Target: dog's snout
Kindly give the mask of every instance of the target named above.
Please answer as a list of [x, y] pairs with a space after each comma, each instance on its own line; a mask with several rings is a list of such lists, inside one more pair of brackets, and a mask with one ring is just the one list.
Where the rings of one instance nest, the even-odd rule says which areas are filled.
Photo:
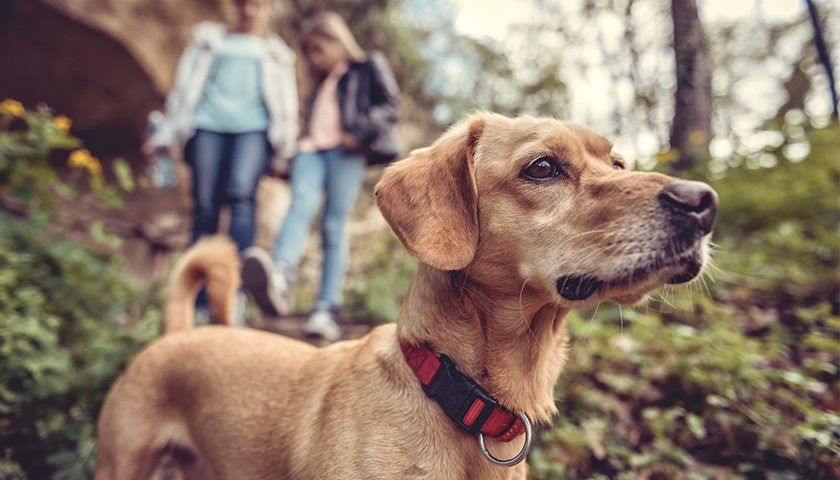
[[659, 196], [660, 201], [667, 207], [680, 214], [689, 216], [695, 220], [699, 229], [706, 233], [710, 232], [717, 212], [717, 193], [709, 186], [703, 182], [677, 180], [672, 182], [665, 186]]

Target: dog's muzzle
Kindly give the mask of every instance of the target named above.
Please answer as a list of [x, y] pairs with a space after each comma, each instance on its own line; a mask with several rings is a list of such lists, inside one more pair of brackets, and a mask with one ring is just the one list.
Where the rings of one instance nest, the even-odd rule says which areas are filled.
[[557, 279], [556, 286], [557, 291], [564, 299], [572, 301], [582, 301], [591, 297], [607, 284], [621, 284], [665, 268], [680, 270], [665, 281], [669, 284], [684, 283], [696, 277], [702, 269], [703, 259], [700, 249], [704, 237], [710, 233], [718, 210], [718, 197], [716, 192], [705, 183], [693, 181], [676, 180], [667, 184], [660, 192], [657, 197], [660, 208], [664, 210], [664, 231], [668, 233], [667, 242], [662, 246], [663, 252], [651, 258], [656, 260], [637, 268], [625, 277], [604, 280], [591, 276], [578, 274], [561, 276]]

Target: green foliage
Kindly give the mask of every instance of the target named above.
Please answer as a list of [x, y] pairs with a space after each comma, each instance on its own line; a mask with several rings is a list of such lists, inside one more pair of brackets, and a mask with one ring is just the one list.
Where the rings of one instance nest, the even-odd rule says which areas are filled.
[[377, 239], [381, 244], [369, 249], [369, 257], [362, 260], [360, 270], [352, 273], [362, 280], [350, 282], [351, 286], [346, 293], [346, 300], [348, 316], [351, 320], [363, 319], [372, 324], [377, 324], [396, 321], [404, 296], [407, 291], [417, 263], [416, 259], [408, 255], [396, 237], [391, 235]]
[[838, 210], [838, 195], [840, 191], [840, 163], [837, 152], [838, 125], [834, 124], [826, 128], [809, 131], [805, 139], [811, 152], [805, 160], [793, 161], [786, 156], [784, 147], [774, 147], [755, 153], [752, 157], [772, 155], [778, 163], [770, 168], [749, 168], [749, 156], [744, 166], [727, 170], [726, 176], [713, 183], [720, 196], [719, 239], [719, 252], [716, 256], [721, 265], [725, 265], [724, 278], [766, 293], [762, 296], [783, 300], [830, 298], [840, 289], [836, 268], [840, 261], [840, 214]]
[[[21, 210], [28, 215], [47, 220], [52, 219], [56, 207], [62, 202], [78, 202], [85, 199], [90, 207], [120, 208], [124, 206], [121, 195], [121, 191], [132, 191], [136, 186], [129, 166], [123, 159], [117, 159], [112, 162], [113, 171], [118, 182], [117, 186], [108, 185], [105, 181], [100, 161], [87, 150], [78, 148], [83, 145], [79, 139], [69, 134], [71, 120], [61, 115], [55, 117], [47, 106], [41, 104], [33, 110], [27, 110], [17, 101], [7, 99], [0, 103], [0, 186], [4, 195], [0, 196], [0, 207]], [[67, 168], [62, 165], [62, 160], [66, 161]]]
[[[568, 321], [573, 341], [570, 361], [556, 388], [559, 413], [551, 430], [543, 432], [540, 447], [532, 456], [532, 478], [588, 478], [595, 472], [613, 477], [622, 473], [630, 478], [753, 478], [758, 474], [776, 478], [834, 478], [840, 418], [833, 403], [838, 393], [837, 367], [840, 330], [840, 318], [830, 314], [828, 304], [801, 311], [800, 322], [806, 317], [817, 318], [812, 334], [827, 342], [809, 353], [807, 362], [797, 365], [787, 356], [792, 346], [784, 343], [789, 327], [777, 322], [762, 335], [746, 334], [753, 319], [737, 307], [701, 297], [690, 300], [686, 294], [669, 300], [669, 312], [604, 309], [591, 318], [573, 314]], [[623, 322], [603, 320], [623, 316]], [[686, 320], [684, 311], [694, 312]]]
[[141, 293], [125, 279], [125, 266], [107, 257], [95, 254], [73, 242], [54, 238], [25, 221], [14, 220], [2, 214], [0, 219], [0, 317], [0, 435], [3, 444], [15, 447], [0, 464], [0, 471], [16, 463], [33, 478], [47, 478], [49, 472], [57, 471], [62, 474], [55, 478], [89, 478], [94, 459], [94, 424], [97, 411], [105, 393], [118, 374], [139, 348], [157, 335], [160, 313], [157, 299]]
[[[54, 207], [56, 200], [51, 189], [61, 183], [55, 170], [49, 162], [50, 153], [56, 149], [67, 150], [79, 147], [82, 142], [67, 133], [69, 126], [56, 121], [47, 107], [41, 106], [33, 111], [26, 111], [17, 101], [5, 99], [0, 106], [0, 182], [4, 192], [14, 197], [30, 208]], [[74, 197], [76, 191], [68, 185], [55, 190], [60, 196], [68, 199]]]
[[[775, 154], [777, 162], [769, 169], [732, 158], [727, 171], [712, 176], [721, 199], [712, 282], [660, 292], [645, 306], [630, 310], [610, 305], [570, 315], [568, 325], [572, 339], [569, 360], [555, 391], [559, 413], [551, 426], [541, 430], [529, 459], [531, 479], [636, 478], [677, 479], [840, 478], [840, 327], [837, 266], [840, 258], [840, 169], [836, 155], [837, 126], [806, 132], [810, 155], [793, 162], [783, 146], [751, 155]], [[129, 283], [122, 263], [48, 234], [49, 195], [38, 189], [61, 192], [65, 182], [40, 167], [49, 160], [49, 149], [24, 155], [16, 147], [20, 116], [0, 129], [0, 184], [11, 199], [27, 206], [28, 217], [16, 220], [0, 210], [0, 445], [0, 478], [89, 478], [95, 456], [94, 422], [108, 386], [140, 347], [156, 337], [160, 319], [159, 298]], [[377, 322], [394, 321], [416, 265], [391, 234], [378, 240], [352, 273], [346, 302], [352, 318], [369, 318]], [[135, 187], [129, 171], [115, 167], [115, 177], [124, 191]], [[109, 241], [101, 222], [90, 225], [91, 237]], [[82, 167], [105, 184], [86, 157], [79, 157]], [[10, 165], [22, 162], [32, 170], [22, 175]], [[75, 198], [71, 187], [63, 191], [64, 198]]]
[[[0, 478], [25, 478], [90, 479], [95, 457], [95, 418], [106, 391], [136, 351], [157, 335], [160, 318], [159, 299], [134, 285], [125, 276], [126, 266], [117, 259], [95, 253], [80, 244], [56, 237], [53, 224], [67, 225], [66, 219], [54, 215], [63, 200], [82, 206], [85, 199], [106, 207], [121, 207], [121, 191], [134, 189], [133, 176], [124, 161], [114, 161], [115, 172], [120, 188], [106, 184], [99, 161], [80, 145], [80, 141], [68, 133], [72, 121], [63, 116], [54, 117], [45, 105], [29, 112], [18, 102], [6, 99], [0, 105], [0, 287], [0, 445], [4, 446], [0, 460]], [[106, 232], [102, 220], [92, 220], [88, 229], [94, 243], [116, 247], [120, 239]], [[87, 176], [87, 194], [81, 195], [78, 183]], [[60, 168], [65, 157], [70, 170]], [[70, 154], [61, 151], [76, 148]]]

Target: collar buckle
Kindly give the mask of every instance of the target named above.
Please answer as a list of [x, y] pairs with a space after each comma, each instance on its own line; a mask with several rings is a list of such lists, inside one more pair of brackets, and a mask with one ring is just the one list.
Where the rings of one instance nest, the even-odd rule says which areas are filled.
[[488, 394], [479, 386], [457, 370], [453, 361], [446, 354], [441, 354], [439, 358], [441, 365], [438, 372], [428, 385], [423, 385], [423, 389], [426, 395], [437, 400], [447, 415], [463, 429], [471, 435], [477, 435], [487, 420], [496, 408], [502, 408], [497, 401]]

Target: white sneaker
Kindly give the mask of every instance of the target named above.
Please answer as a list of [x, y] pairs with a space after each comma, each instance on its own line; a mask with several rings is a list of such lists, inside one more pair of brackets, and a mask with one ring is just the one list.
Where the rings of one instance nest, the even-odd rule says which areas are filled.
[[269, 254], [261, 248], [254, 246], [243, 251], [242, 286], [250, 293], [257, 304], [264, 313], [271, 316], [276, 316], [288, 314], [290, 307], [290, 298], [291, 282], [289, 278], [275, 267]]
[[230, 320], [230, 326], [233, 327], [242, 328], [247, 326], [246, 321], [247, 293], [241, 289], [236, 292], [234, 299], [234, 306], [231, 319]]
[[335, 319], [335, 315], [330, 310], [324, 309], [316, 309], [309, 318], [303, 329], [306, 334], [321, 337], [329, 342], [333, 342], [339, 339], [341, 335], [341, 330]]

